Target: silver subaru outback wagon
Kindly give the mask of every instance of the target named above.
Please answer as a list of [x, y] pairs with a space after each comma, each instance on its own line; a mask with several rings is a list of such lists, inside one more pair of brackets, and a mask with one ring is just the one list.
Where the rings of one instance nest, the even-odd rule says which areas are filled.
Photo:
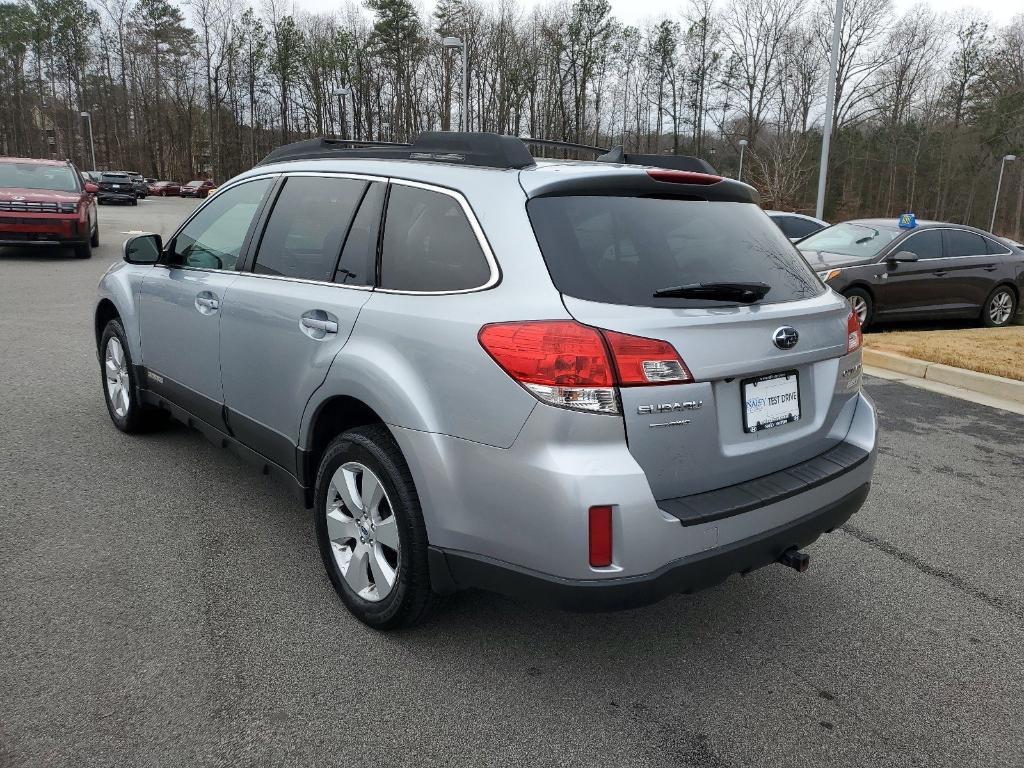
[[876, 412], [861, 390], [861, 332], [847, 303], [825, 286], [759, 206], [753, 188], [718, 176], [696, 158], [624, 155], [619, 147], [591, 162], [535, 160], [521, 139], [490, 134], [425, 133], [412, 145], [360, 146], [320, 139], [287, 145], [221, 188], [164, 243], [157, 235], [134, 236], [100, 283], [95, 325], [104, 396], [112, 421], [125, 433], [150, 429], [168, 414], [286, 481], [314, 512], [316, 537], [330, 581], [353, 614], [376, 629], [409, 626], [423, 619], [444, 595], [474, 586], [578, 610], [620, 609], [699, 589], [773, 562], [806, 569], [804, 547], [846, 521], [866, 500], [876, 456]]

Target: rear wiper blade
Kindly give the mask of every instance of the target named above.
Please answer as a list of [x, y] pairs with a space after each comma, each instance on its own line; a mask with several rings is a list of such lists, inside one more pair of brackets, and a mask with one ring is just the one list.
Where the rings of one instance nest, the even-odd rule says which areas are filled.
[[656, 298], [686, 298], [703, 299], [719, 301], [736, 301], [742, 303], [753, 303], [758, 301], [771, 291], [770, 286], [762, 282], [714, 282], [686, 284], [657, 290], [652, 294]]

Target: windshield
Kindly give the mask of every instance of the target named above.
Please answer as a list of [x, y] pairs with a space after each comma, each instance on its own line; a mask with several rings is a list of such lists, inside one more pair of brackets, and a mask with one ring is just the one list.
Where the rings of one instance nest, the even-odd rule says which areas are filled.
[[205, 182], [201, 180], [194, 180], [189, 182], [186, 186], [202, 186]]
[[[785, 236], [757, 206], [749, 203], [696, 201], [677, 199], [605, 196], [539, 197], [528, 202], [528, 212], [554, 284], [561, 292], [577, 298], [606, 303], [656, 307], [718, 307], [742, 304], [734, 295], [711, 299], [708, 294], [728, 293], [708, 288], [703, 296], [694, 296], [694, 283], [762, 283], [768, 288], [760, 303], [776, 303], [814, 297], [824, 290], [812, 271]], [[654, 296], [655, 292], [687, 285], [689, 296], [669, 295]]]
[[816, 233], [799, 242], [797, 246], [801, 251], [815, 251], [822, 252], [822, 260], [827, 263], [829, 253], [841, 256], [868, 259], [878, 255], [886, 246], [901, 234], [901, 230], [894, 226], [890, 227], [857, 223], [842, 223]]
[[76, 174], [70, 167], [32, 163], [15, 163], [5, 162], [0, 164], [0, 187], [72, 192], [80, 191]]

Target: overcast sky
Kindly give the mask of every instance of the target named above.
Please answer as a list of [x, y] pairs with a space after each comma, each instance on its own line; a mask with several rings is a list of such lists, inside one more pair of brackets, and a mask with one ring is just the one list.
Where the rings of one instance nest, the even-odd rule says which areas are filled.
[[[1024, 4], [1019, 0], [893, 0], [897, 12], [901, 12], [919, 3], [926, 5], [939, 12], [953, 12], [965, 7], [973, 7], [988, 15], [995, 23], [1007, 23], [1017, 13], [1024, 13]], [[686, 5], [686, 0], [609, 0], [616, 18], [623, 22], [636, 24], [650, 18], [657, 18], [665, 15], [676, 16]], [[298, 9], [309, 11], [325, 11], [339, 8], [343, 3], [339, 0], [291, 0]], [[434, 5], [434, 0], [412, 0], [419, 6], [431, 10]], [[528, 8], [551, 0], [520, 0], [521, 4]]]

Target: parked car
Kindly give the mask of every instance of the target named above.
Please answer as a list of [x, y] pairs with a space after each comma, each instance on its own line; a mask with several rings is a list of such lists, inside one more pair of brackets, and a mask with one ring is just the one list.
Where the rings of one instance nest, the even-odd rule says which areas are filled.
[[758, 206], [757, 192], [745, 184], [684, 168], [693, 158], [650, 156], [675, 168], [646, 168], [647, 156], [610, 154], [608, 162], [535, 161], [520, 139], [485, 133], [423, 133], [414, 145], [349, 149], [319, 139], [281, 147], [202, 204], [164, 243], [158, 235], [136, 235], [100, 284], [94, 320], [105, 402], [116, 428], [141, 431], [167, 412], [286, 481], [314, 511], [316, 536], [329, 579], [355, 616], [381, 630], [422, 620], [439, 595], [474, 586], [580, 609], [623, 608], [702, 588], [775, 561], [803, 571], [809, 561], [800, 548], [844, 523], [868, 494], [876, 453], [876, 411], [861, 391], [861, 336], [857, 318], [843, 299], [826, 288]]
[[149, 185], [150, 194], [161, 197], [168, 196], [179, 196], [181, 187], [177, 182], [167, 181], [155, 181]]
[[207, 198], [214, 186], [212, 180], [193, 180], [180, 187], [180, 196], [184, 197]]
[[798, 242], [798, 247], [829, 287], [847, 297], [865, 328], [878, 321], [953, 318], [978, 318], [989, 327], [1007, 326], [1016, 311], [1024, 285], [1024, 256], [989, 233], [963, 225], [930, 221], [916, 221], [910, 215], [896, 219], [864, 219], [840, 223]]
[[78, 258], [91, 258], [92, 248], [99, 245], [99, 229], [95, 198], [96, 186], [83, 180], [81, 174], [70, 162], [62, 161], [5, 157], [0, 159], [0, 245], [27, 246], [56, 246], [71, 247]]
[[119, 172], [103, 172], [100, 178], [97, 197], [100, 204], [109, 203], [125, 203], [131, 205], [137, 205], [137, 198], [132, 180], [127, 174]]
[[145, 199], [148, 195], [149, 191], [149, 187], [143, 176], [137, 172], [125, 171], [124, 172], [129, 178], [131, 182], [133, 190], [137, 199]]
[[829, 226], [827, 222], [808, 215], [792, 212], [786, 212], [767, 209], [766, 213], [791, 241], [796, 242]]

